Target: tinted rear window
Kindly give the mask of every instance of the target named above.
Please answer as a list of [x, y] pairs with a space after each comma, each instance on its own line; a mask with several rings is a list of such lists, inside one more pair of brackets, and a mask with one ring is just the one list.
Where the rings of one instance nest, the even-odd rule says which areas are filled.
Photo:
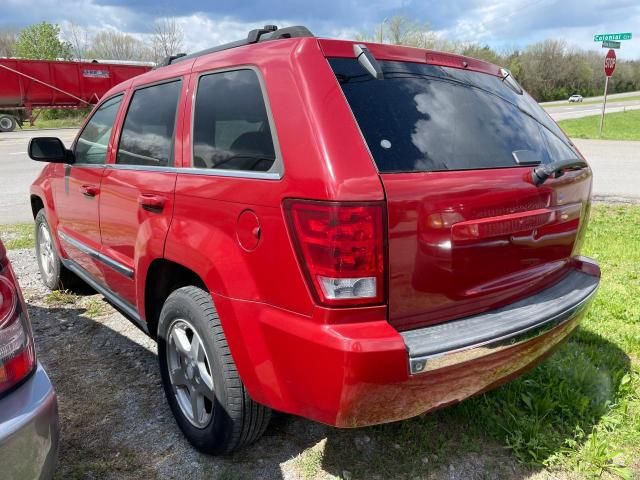
[[510, 167], [518, 166], [517, 160], [538, 160], [543, 163], [576, 157], [576, 153], [560, 130], [528, 95], [520, 95], [504, 84], [500, 78], [485, 74], [450, 68], [404, 62], [380, 61], [384, 74], [384, 80], [376, 80], [366, 73], [356, 60], [339, 58], [329, 60], [378, 167], [381, 172], [437, 171]]
[[193, 166], [201, 168], [224, 169], [247, 171], [269, 171], [274, 164], [276, 157], [268, 116], [258, 77], [255, 71], [247, 69], [215, 73], [205, 75], [200, 78], [196, 96], [193, 137]]

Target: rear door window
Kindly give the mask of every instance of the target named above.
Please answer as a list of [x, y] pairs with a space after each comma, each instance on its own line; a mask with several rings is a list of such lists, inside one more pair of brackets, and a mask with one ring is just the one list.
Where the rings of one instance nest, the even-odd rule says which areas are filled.
[[155, 166], [167, 166], [173, 164], [173, 148], [176, 113], [181, 90], [181, 80], [141, 88], [135, 91], [130, 103], [124, 123], [121, 136], [116, 159], [116, 164]]
[[368, 75], [355, 59], [329, 59], [331, 64], [380, 172], [440, 171], [512, 167], [523, 161], [538, 161], [543, 163], [577, 156], [568, 142], [556, 126], [553, 132], [544, 125], [548, 122], [527, 97], [518, 94], [502, 83], [500, 78], [486, 74], [430, 65], [401, 62], [382, 62], [384, 80], [377, 80]]
[[276, 157], [273, 139], [266, 107], [257, 73], [249, 68], [203, 75], [199, 81], [196, 95], [193, 130], [193, 167], [202, 168], [262, 172], [268, 171], [273, 167]]

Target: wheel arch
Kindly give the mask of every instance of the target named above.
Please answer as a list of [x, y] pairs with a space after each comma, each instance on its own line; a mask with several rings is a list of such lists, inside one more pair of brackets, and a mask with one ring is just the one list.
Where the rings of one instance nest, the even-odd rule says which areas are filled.
[[188, 267], [165, 258], [157, 258], [151, 262], [145, 276], [144, 299], [144, 314], [148, 327], [149, 333], [153, 338], [157, 338], [157, 331], [159, 316], [166, 298], [174, 291], [179, 288], [191, 285], [199, 287], [208, 292], [209, 291], [200, 275]]
[[31, 194], [30, 197], [30, 201], [33, 218], [35, 219], [35, 218], [40, 210], [45, 208], [45, 206], [44, 202], [40, 196], [35, 194]]

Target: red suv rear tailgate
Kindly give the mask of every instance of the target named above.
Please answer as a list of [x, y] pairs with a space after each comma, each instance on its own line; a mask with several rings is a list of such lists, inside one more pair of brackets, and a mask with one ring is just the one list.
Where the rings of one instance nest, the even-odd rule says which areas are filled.
[[391, 174], [381, 174], [387, 196], [389, 236], [389, 320], [397, 329], [408, 329], [470, 315], [511, 302], [541, 290], [566, 274], [589, 198], [591, 172], [587, 169], [568, 173], [537, 188], [528, 179], [531, 169], [526, 167], [493, 170]]

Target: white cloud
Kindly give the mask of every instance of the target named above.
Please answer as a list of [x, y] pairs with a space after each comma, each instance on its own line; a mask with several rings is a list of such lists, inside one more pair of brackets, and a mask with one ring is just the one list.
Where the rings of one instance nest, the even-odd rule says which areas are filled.
[[614, 5], [607, 5], [598, 0], [569, 1], [547, 0], [499, 0], [489, 3], [482, 3], [460, 15], [451, 27], [438, 31], [447, 38], [485, 43], [498, 48], [505, 45], [515, 45], [522, 46], [548, 38], [563, 39], [570, 44], [584, 49], [601, 50], [601, 45], [593, 41], [593, 34], [600, 33], [635, 32], [636, 38], [622, 43], [622, 49], [618, 51], [619, 58], [634, 59], [640, 58], [640, 2], [633, 2], [626, 4], [622, 0], [618, 8]]
[[[175, 17], [176, 22], [182, 29], [184, 33], [184, 46], [186, 51], [191, 52], [200, 50], [224, 43], [246, 38], [249, 31], [256, 28], [256, 22], [246, 22], [238, 21], [228, 17], [218, 18], [212, 18], [203, 13], [195, 13], [191, 15]], [[277, 25], [290, 24], [283, 20], [266, 19], [257, 25], [273, 24]]]

